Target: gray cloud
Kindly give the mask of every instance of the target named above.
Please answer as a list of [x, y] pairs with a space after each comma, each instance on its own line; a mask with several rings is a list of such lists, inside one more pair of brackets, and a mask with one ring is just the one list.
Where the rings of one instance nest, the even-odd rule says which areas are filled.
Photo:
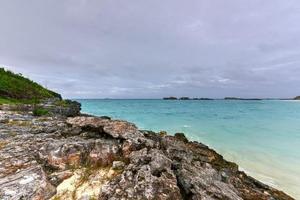
[[0, 63], [15, 71], [23, 74], [61, 93], [66, 97], [103, 98], [107, 97], [118, 98], [155, 98], [168, 95], [210, 97], [236, 96], [251, 97], [286, 97], [300, 95], [300, 74], [300, 3], [296, 0], [283, 1], [279, 0], [226, 1], [210, 0], [191, 0], [187, 2], [176, 0], [154, 0], [150, 1], [130, 0], [76, 0], [49, 0], [41, 1], [35, 0], [23, 1], [12, 0], [0, 2]]

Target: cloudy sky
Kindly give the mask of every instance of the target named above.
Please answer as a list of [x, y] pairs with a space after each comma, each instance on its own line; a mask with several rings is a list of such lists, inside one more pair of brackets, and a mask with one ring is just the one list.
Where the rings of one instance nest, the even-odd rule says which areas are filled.
[[0, 65], [20, 73], [62, 94], [68, 98], [158, 98], [171, 95], [179, 96], [210, 97], [238, 96], [243, 97], [287, 97], [300, 95], [300, 0], [187, 0], [69, 0], [30, 0], [26, 1], [12, 0], [0, 0]]

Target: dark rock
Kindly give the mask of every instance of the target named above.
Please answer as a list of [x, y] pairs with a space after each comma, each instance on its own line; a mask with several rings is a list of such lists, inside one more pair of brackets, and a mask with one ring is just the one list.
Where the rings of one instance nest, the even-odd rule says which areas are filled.
[[106, 116], [102, 116], [99, 118], [111, 120], [111, 117]]
[[300, 96], [298, 96], [293, 99], [295, 100], [300, 100]]
[[177, 139], [186, 143], [188, 142], [188, 140], [184, 134], [185, 133], [175, 133], [175, 135], [174, 135], [176, 139]]
[[71, 117], [78, 116], [80, 113], [81, 108], [81, 104], [75, 101], [69, 100], [65, 100], [61, 103], [58, 103], [61, 101], [58, 101], [54, 99], [55, 100], [48, 100], [48, 102], [46, 102], [40, 105], [42, 108], [46, 109], [50, 112], [54, 114], [58, 114], [64, 116]]

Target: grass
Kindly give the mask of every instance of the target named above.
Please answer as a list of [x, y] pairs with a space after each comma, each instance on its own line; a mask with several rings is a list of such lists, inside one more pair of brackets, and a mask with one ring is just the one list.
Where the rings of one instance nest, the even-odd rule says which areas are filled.
[[36, 116], [43, 116], [48, 114], [50, 112], [46, 109], [42, 108], [35, 108], [33, 111], [33, 115]]
[[39, 103], [39, 100], [29, 99], [15, 99], [11, 98], [3, 97], [0, 96], [0, 105], [3, 104], [34, 104]]
[[57, 102], [56, 100], [54, 104], [57, 106], [66, 107], [70, 104], [69, 100], [58, 100]]
[[55, 97], [61, 99], [60, 95], [54, 92], [43, 87], [37, 83], [29, 79], [22, 76], [22, 74], [16, 74], [3, 68], [0, 68], [0, 103], [23, 103], [23, 101], [27, 101], [32, 102], [36, 101], [40, 99], [53, 98]]

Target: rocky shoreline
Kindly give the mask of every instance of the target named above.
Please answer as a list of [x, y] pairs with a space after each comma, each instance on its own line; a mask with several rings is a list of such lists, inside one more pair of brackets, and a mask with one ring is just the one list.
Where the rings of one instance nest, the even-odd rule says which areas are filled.
[[62, 199], [79, 199], [83, 200], [96, 199], [104, 200], [109, 199], [151, 199], [155, 200], [166, 199], [178, 200], [185, 199], [210, 199], [289, 200], [293, 198], [248, 176], [244, 172], [238, 171], [238, 166], [234, 163], [224, 160], [222, 156], [202, 143], [189, 141], [181, 132], [171, 136], [163, 132], [159, 133], [139, 130], [134, 124], [120, 120], [114, 120], [107, 117], [97, 117], [80, 114], [80, 105], [75, 102], [68, 102], [67, 106], [54, 105], [52, 100], [40, 106], [50, 108], [51, 112], [46, 116], [33, 116], [31, 107], [0, 106], [0, 199], [6, 200], [17, 199], [32, 199], [36, 200], [49, 199], [55, 200]]

